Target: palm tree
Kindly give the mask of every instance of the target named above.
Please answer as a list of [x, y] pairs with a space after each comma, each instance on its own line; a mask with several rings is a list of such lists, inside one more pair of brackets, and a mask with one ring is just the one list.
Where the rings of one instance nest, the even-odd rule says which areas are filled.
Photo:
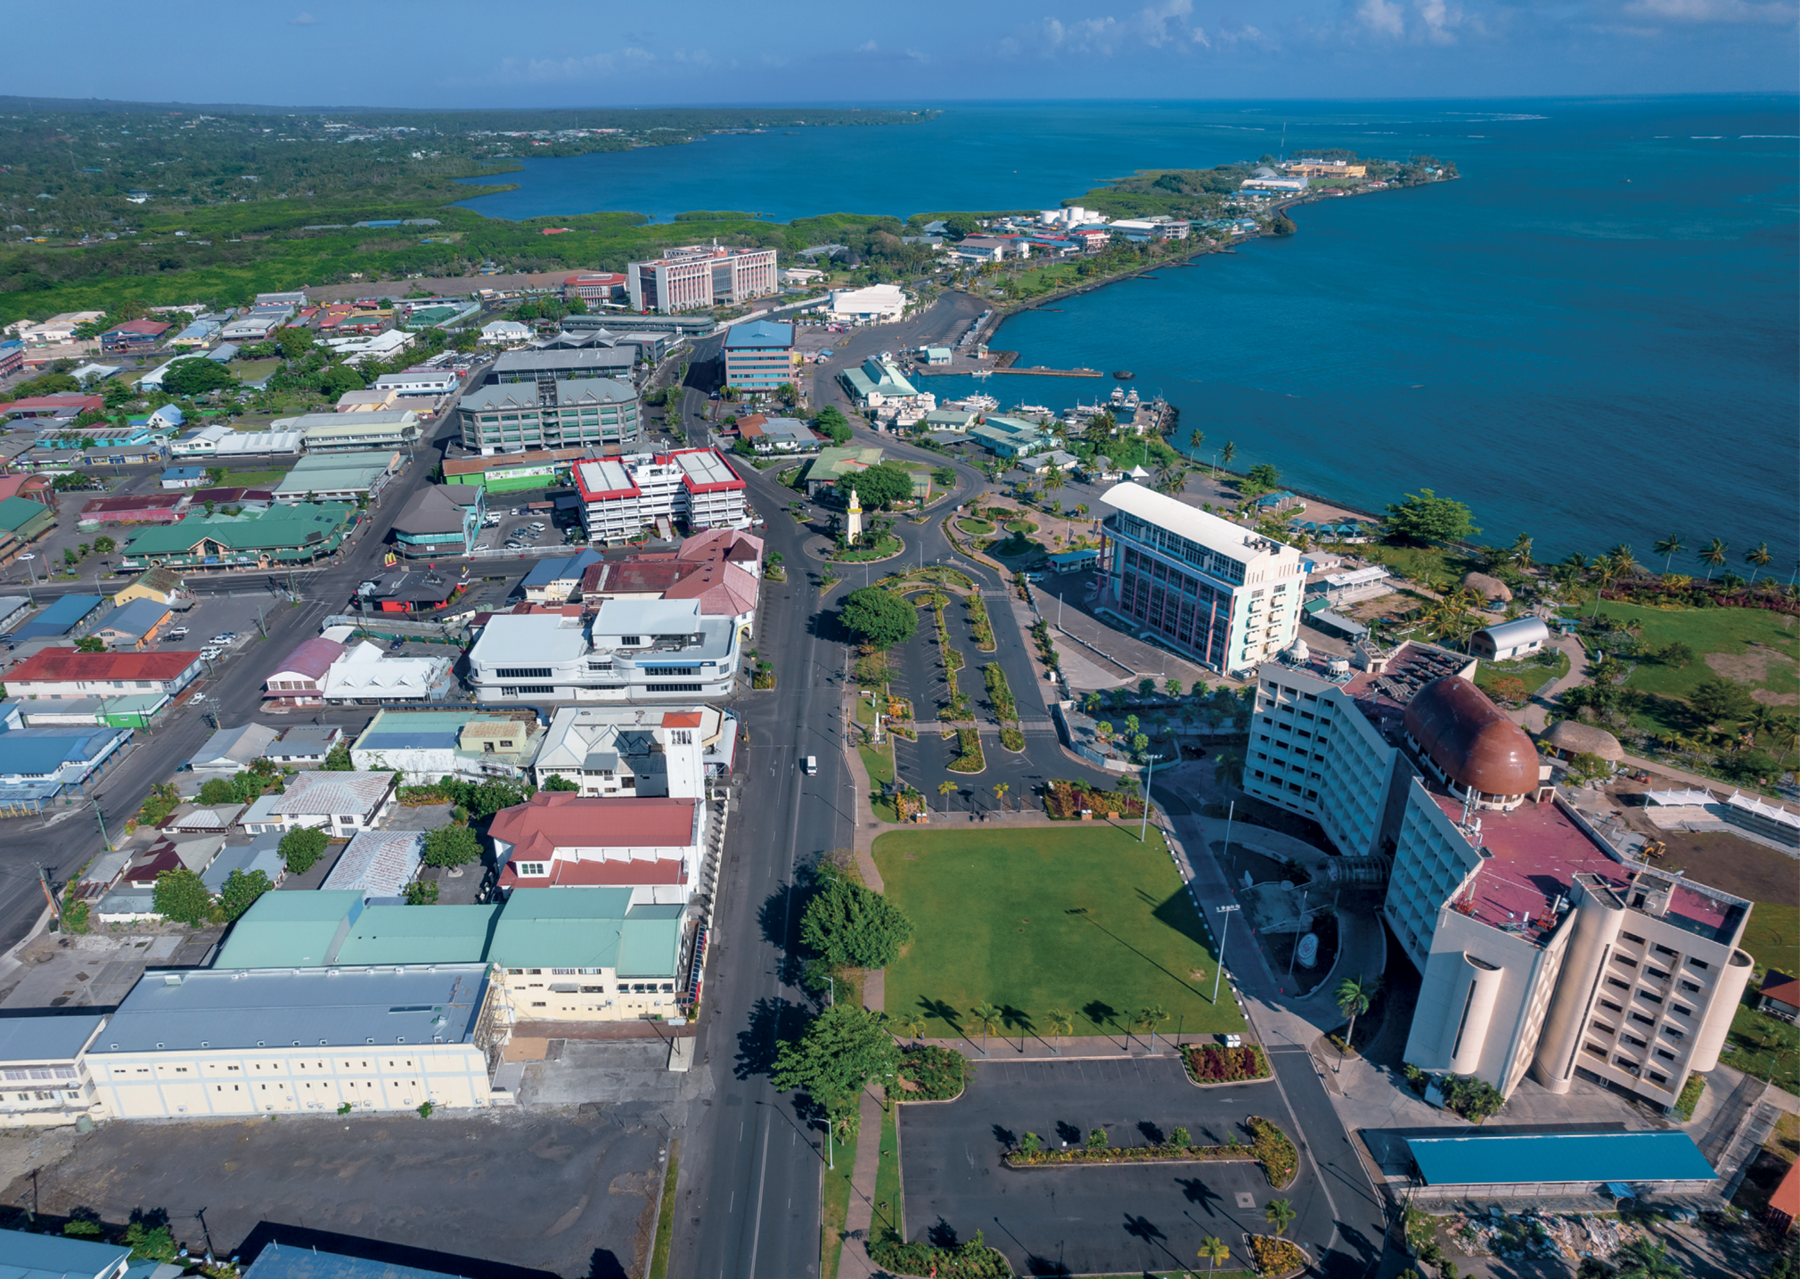
[[1196, 429], [1190, 434], [1190, 445], [1196, 452], [1203, 446], [1206, 437], [1202, 430]]
[[1277, 1237], [1281, 1236], [1296, 1217], [1297, 1213], [1288, 1199], [1274, 1199], [1265, 1206], [1265, 1220], [1274, 1230]]
[[1215, 1273], [1219, 1262], [1230, 1260], [1230, 1249], [1221, 1239], [1215, 1236], [1210, 1236], [1204, 1239], [1197, 1255], [1201, 1258], [1210, 1261], [1212, 1269]]
[[903, 1037], [916, 1041], [924, 1035], [927, 1025], [923, 1014], [915, 1011], [891, 1016], [888, 1020], [889, 1030], [899, 1038]]
[[1151, 1035], [1153, 1041], [1158, 1026], [1171, 1018], [1171, 1014], [1164, 1008], [1158, 1005], [1141, 1008], [1134, 1019], [1133, 1026], [1141, 1032], [1148, 1031]]
[[1220, 450], [1218, 455], [1221, 465], [1228, 469], [1237, 452], [1235, 442], [1227, 441]]
[[1532, 563], [1533, 540], [1529, 534], [1523, 532], [1518, 535], [1508, 553], [1507, 560], [1521, 571], [1527, 571]]
[[1621, 1263], [1616, 1279], [1682, 1279], [1683, 1273], [1675, 1261], [1668, 1256], [1666, 1242], [1662, 1240], [1652, 1242], [1649, 1238], [1641, 1236], [1627, 1244], [1618, 1258]]
[[1784, 759], [1800, 747], [1800, 717], [1792, 716], [1783, 716], [1777, 722], [1773, 730], [1773, 744], [1782, 750]]
[[1726, 564], [1728, 545], [1723, 539], [1713, 538], [1699, 555], [1700, 560], [1708, 565], [1709, 570], [1706, 580], [1710, 581], [1714, 570]]
[[1159, 467], [1153, 479], [1153, 488], [1169, 496], [1174, 496], [1180, 492], [1185, 483], [1187, 473], [1185, 468], [1178, 465], [1166, 463]]
[[1634, 557], [1632, 549], [1628, 544], [1619, 543], [1608, 552], [1608, 556], [1616, 567], [1618, 577], [1634, 576], [1639, 567]]
[[[1349, 1017], [1349, 1025], [1345, 1039], [1345, 1051], [1352, 1042], [1356, 1018], [1370, 1009], [1372, 999], [1379, 989], [1379, 981], [1370, 981], [1359, 975], [1343, 979], [1335, 993], [1335, 1000], [1340, 1012]], [[1340, 1051], [1340, 1065], [1345, 1053]]]
[[1756, 574], [1762, 569], [1766, 568], [1773, 562], [1774, 556], [1768, 549], [1766, 542], [1759, 544], [1745, 554], [1745, 561], [1753, 567], [1752, 584], [1756, 579]]
[[937, 788], [939, 794], [945, 798], [945, 810], [946, 816], [948, 811], [948, 797], [958, 789], [957, 783], [947, 780], [940, 783]]
[[1062, 471], [1057, 465], [1053, 464], [1047, 468], [1043, 478], [1043, 487], [1046, 492], [1054, 492], [1065, 486], [1066, 481]]
[[1685, 545], [1680, 535], [1676, 534], [1659, 540], [1654, 545], [1654, 551], [1665, 555], [1665, 576], [1668, 574], [1673, 554], [1685, 551]]
[[994, 791], [998, 805], [1002, 809], [1004, 809], [1004, 800], [1007, 793], [1010, 789], [1010, 785], [1005, 783], [1001, 783], [993, 786]]
[[1562, 563], [1574, 575], [1581, 575], [1588, 568], [1588, 561], [1585, 555], [1577, 551], [1566, 556]]
[[970, 1010], [975, 1023], [975, 1027], [982, 1036], [984, 1056], [989, 1036], [1002, 1028], [1004, 1012], [990, 1002], [985, 1001]]
[[1072, 1034], [1073, 1028], [1074, 1014], [1067, 1009], [1056, 1008], [1049, 1011], [1046, 1017], [1045, 1027], [1055, 1040], [1059, 1041], [1065, 1037]]
[[1740, 723], [1739, 727], [1744, 730], [1748, 738], [1748, 745], [1754, 745], [1755, 738], [1760, 735], [1773, 734], [1777, 731], [1782, 721], [1782, 716], [1771, 707], [1763, 704], [1757, 704]]

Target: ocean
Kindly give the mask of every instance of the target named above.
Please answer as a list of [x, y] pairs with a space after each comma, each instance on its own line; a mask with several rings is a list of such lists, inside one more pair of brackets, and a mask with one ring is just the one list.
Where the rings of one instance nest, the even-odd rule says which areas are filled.
[[[1237, 469], [1269, 461], [1287, 485], [1372, 511], [1423, 487], [1469, 503], [1486, 542], [1532, 533], [1540, 559], [1628, 544], [1647, 563], [1654, 540], [1678, 534], [1689, 548], [1675, 568], [1704, 573], [1693, 551], [1722, 537], [1740, 573], [1745, 550], [1766, 541], [1784, 580], [1800, 560], [1800, 109], [1791, 96], [1502, 102], [951, 104], [930, 124], [745, 134], [629, 153], [526, 162], [519, 190], [466, 203], [501, 218], [625, 208], [662, 219], [690, 209], [735, 209], [783, 220], [837, 210], [894, 213], [1051, 207], [1136, 168], [1191, 167], [1334, 146], [1394, 159], [1421, 152], [1458, 164], [1458, 181], [1308, 205], [1293, 212], [1300, 232], [1095, 290], [1008, 318], [993, 341], [1030, 365], [1133, 370], [1140, 395], [1163, 394], [1182, 411], [1178, 445], [1204, 430], [1203, 459], [1231, 440]], [[1003, 400], [1060, 407], [1107, 392], [1111, 381], [1021, 377], [990, 378], [982, 388]], [[941, 398], [975, 386], [971, 379], [931, 378]]]

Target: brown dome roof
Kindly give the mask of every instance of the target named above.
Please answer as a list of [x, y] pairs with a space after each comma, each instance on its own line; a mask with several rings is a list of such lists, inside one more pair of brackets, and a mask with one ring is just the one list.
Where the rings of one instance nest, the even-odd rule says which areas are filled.
[[1539, 775], [1538, 755], [1531, 739], [1470, 681], [1459, 676], [1446, 676], [1423, 686], [1407, 705], [1404, 719], [1405, 728], [1444, 773], [1460, 787], [1472, 787], [1486, 794], [1519, 795], [1535, 791]]

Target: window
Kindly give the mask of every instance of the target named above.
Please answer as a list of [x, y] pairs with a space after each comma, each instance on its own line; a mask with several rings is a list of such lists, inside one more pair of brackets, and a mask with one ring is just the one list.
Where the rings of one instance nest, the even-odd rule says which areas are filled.
[[545, 679], [552, 678], [553, 673], [551, 668], [537, 668], [499, 668], [495, 671], [497, 677], [505, 679], [515, 679], [526, 678]]
[[621, 636], [619, 643], [621, 647], [633, 647], [642, 645], [642, 636]]
[[[1694, 957], [1689, 957], [1687, 961], [1692, 968], [1704, 971], [1710, 967], [1706, 962]], [[1673, 956], [1675, 952], [1667, 951], [1669, 955]], [[1659, 951], [1666, 948], [1658, 947]]]
[[546, 875], [546, 862], [521, 862], [516, 865], [516, 872], [519, 876], [530, 877], [540, 877]]
[[1644, 942], [1644, 938], [1629, 932], [1622, 932], [1621, 935], [1625, 941], [1641, 946]]
[[1665, 982], [1669, 980], [1670, 974], [1666, 971], [1653, 967], [1647, 967], [1645, 971], [1651, 978]]
[[1614, 955], [1615, 961], [1624, 966], [1633, 969], [1638, 967], [1637, 961], [1622, 955]]

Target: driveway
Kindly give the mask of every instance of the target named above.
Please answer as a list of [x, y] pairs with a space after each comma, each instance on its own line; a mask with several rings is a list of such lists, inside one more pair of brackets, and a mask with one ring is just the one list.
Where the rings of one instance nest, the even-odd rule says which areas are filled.
[[1051, 1142], [1081, 1143], [1093, 1127], [1104, 1127], [1116, 1147], [1145, 1145], [1181, 1124], [1199, 1141], [1224, 1142], [1253, 1113], [1271, 1118], [1295, 1135], [1280, 1090], [1272, 1081], [1200, 1090], [1187, 1082], [1179, 1061], [1164, 1057], [1061, 1062], [994, 1062], [981, 1065], [963, 1097], [954, 1103], [903, 1105], [899, 1122], [906, 1236], [965, 1241], [978, 1230], [1024, 1274], [1085, 1274], [1194, 1269], [1202, 1239], [1217, 1235], [1233, 1247], [1232, 1268], [1250, 1268], [1241, 1235], [1267, 1231], [1263, 1209], [1272, 1198], [1287, 1198], [1300, 1214], [1287, 1234], [1313, 1251], [1333, 1237], [1333, 1215], [1319, 1179], [1303, 1158], [1299, 1179], [1284, 1192], [1271, 1189], [1257, 1164], [1245, 1163], [1133, 1165], [1014, 1172], [1000, 1165], [1000, 1152], [1028, 1130]]

